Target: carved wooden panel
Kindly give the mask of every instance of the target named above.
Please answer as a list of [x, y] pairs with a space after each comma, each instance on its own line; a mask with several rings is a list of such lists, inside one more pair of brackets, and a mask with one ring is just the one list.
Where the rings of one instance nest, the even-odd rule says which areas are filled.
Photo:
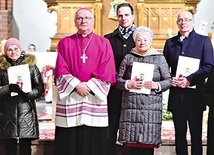
[[58, 5], [49, 8], [49, 12], [54, 11], [58, 12], [57, 13], [57, 31], [56, 35], [52, 38], [51, 39], [51, 47], [50, 51], [55, 51], [58, 41], [63, 37], [77, 32], [77, 30], [74, 23], [75, 12], [79, 9], [83, 7], [90, 9], [94, 15], [95, 22], [93, 32], [94, 32], [101, 35], [101, 22], [100, 24], [101, 19], [101, 15], [102, 3], [91, 3], [93, 2], [85, 3], [79, 3], [75, 2], [71, 3], [65, 2], [60, 2], [62, 3], [58, 3]]
[[89, 3], [82, 4], [78, 3], [59, 3], [58, 6], [58, 19], [57, 23], [58, 31], [59, 34], [63, 33], [72, 34], [70, 33], [75, 33], [77, 30], [75, 26], [74, 25], [74, 19], [75, 13], [79, 8], [84, 7], [85, 7], [91, 10], [94, 15], [95, 20], [94, 31], [95, 33], [100, 34], [100, 26], [99, 22], [101, 18], [100, 19], [102, 5], [101, 4]]
[[[201, 0], [126, 0], [135, 8], [135, 24], [138, 26], [145, 26], [150, 27], [153, 31], [154, 35], [154, 39], [153, 44], [156, 48], [162, 49], [166, 39], [169, 37], [169, 33], [176, 35], [178, 30], [176, 23], [177, 15], [183, 10], [188, 10], [195, 14], [195, 10], [197, 3]], [[55, 51], [56, 46], [59, 40], [60, 39], [65, 36], [76, 32], [76, 28], [74, 24], [74, 14], [76, 10], [82, 7], [88, 8], [93, 12], [95, 20], [94, 30], [93, 30], [96, 34], [103, 35], [107, 33], [111, 30], [112, 31], [118, 25], [117, 20], [113, 25], [109, 18], [108, 20], [109, 7], [108, 6], [112, 0], [52, 0], [44, 0], [48, 4], [48, 8], [49, 12], [56, 11], [57, 13], [57, 32], [55, 36], [51, 40], [51, 46], [50, 51]]]
[[151, 3], [146, 2], [148, 3], [138, 3], [137, 5], [137, 9], [138, 25], [141, 26], [146, 26], [152, 29], [152, 30], [154, 34], [153, 46], [158, 49], [162, 49], [166, 39], [170, 36], [168, 36], [169, 31], [173, 34], [177, 34], [178, 29], [176, 24], [177, 16], [182, 10], [185, 10], [185, 4], [179, 3], [181, 4], [169, 3]]
[[178, 13], [185, 9], [185, 5], [183, 4], [176, 4], [176, 5], [172, 3], [167, 4], [165, 3], [158, 3], [160, 4], [154, 3], [139, 3], [137, 7], [138, 9], [138, 25], [141, 25], [149, 27], [152, 29], [154, 34], [157, 35], [166, 35], [169, 27], [170, 28], [171, 28], [173, 33], [177, 32], [177, 28], [176, 21]]

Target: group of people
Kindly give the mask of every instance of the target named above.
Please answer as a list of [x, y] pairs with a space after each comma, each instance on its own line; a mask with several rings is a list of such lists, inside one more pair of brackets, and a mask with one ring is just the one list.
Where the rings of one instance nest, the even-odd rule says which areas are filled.
[[[128, 3], [122, 3], [117, 6], [118, 27], [113, 32], [108, 34], [103, 37], [93, 33], [94, 19], [93, 13], [88, 8], [80, 8], [75, 13], [75, 18], [74, 22], [78, 32], [60, 39], [57, 48], [58, 55], [54, 72], [54, 79], [58, 92], [58, 97], [56, 105], [55, 126], [56, 124], [54, 154], [58, 155], [117, 155], [116, 141], [120, 142], [124, 147], [129, 148], [130, 154], [135, 155], [154, 155], [154, 149], [160, 147], [161, 143], [162, 103], [162, 92], [170, 89], [168, 104], [168, 110], [172, 112], [175, 131], [175, 143], [177, 155], [188, 155], [188, 145], [186, 137], [188, 127], [189, 127], [191, 136], [191, 155], [202, 155], [202, 126], [203, 112], [206, 108], [203, 98], [205, 80], [209, 75], [212, 69], [213, 63], [213, 48], [209, 37], [197, 34], [194, 30], [194, 20], [193, 16], [190, 12], [184, 11], [179, 14], [177, 18], [178, 34], [171, 38], [167, 39], [162, 54], [152, 47], [153, 33], [150, 28], [143, 26], [136, 27], [134, 23], [134, 11], [132, 6]], [[34, 100], [40, 96], [44, 90], [40, 73], [35, 63], [35, 58], [30, 54], [25, 54], [19, 41], [15, 38], [11, 38], [6, 42], [4, 53], [0, 58], [1, 65], [0, 70], [0, 138], [5, 140], [7, 155], [15, 155], [17, 141], [19, 141], [20, 147], [19, 155], [30, 155], [30, 144], [31, 140], [38, 139], [38, 125]], [[8, 78], [7, 69], [12, 66], [20, 65], [23, 64], [28, 64], [30, 69], [32, 92], [25, 93], [15, 84], [9, 83]], [[177, 76], [176, 71], [178, 67], [178, 63], [181, 56], [197, 59], [199, 60], [199, 66], [197, 70], [187, 75], [181, 75]], [[133, 76], [134, 62], [139, 63], [144, 65], [149, 64], [154, 69], [144, 73], [152, 72], [152, 77], [147, 79], [147, 75]], [[213, 150], [214, 144], [209, 140], [207, 155], [213, 154]], [[17, 92], [18, 96], [11, 96], [11, 92]], [[142, 89], [149, 90], [149, 93], [141, 92]], [[208, 135], [208, 139], [214, 138]]]

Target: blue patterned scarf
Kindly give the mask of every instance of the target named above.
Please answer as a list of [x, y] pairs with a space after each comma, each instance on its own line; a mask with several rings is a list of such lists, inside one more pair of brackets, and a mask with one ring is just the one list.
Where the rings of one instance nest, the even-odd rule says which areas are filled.
[[121, 33], [123, 36], [123, 38], [128, 39], [128, 37], [132, 34], [136, 27], [135, 24], [134, 24], [130, 25], [130, 26], [125, 28], [119, 25], [118, 28]]

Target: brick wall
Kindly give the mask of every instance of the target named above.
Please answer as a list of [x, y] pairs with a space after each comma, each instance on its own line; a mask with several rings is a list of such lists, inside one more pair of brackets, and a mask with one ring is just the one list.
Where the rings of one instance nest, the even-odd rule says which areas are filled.
[[[0, 41], [4, 40], [2, 39], [7, 39], [11, 37], [12, 35], [12, 6], [13, 6], [12, 4], [13, 0], [0, 0]], [[1, 46], [1, 43], [0, 45]], [[1, 48], [0, 49], [1, 51]]]

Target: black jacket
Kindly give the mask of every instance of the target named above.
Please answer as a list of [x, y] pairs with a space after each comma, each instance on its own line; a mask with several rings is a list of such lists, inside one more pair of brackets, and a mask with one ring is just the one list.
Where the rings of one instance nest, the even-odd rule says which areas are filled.
[[23, 58], [19, 63], [13, 65], [29, 64], [31, 81], [32, 91], [28, 93], [27, 98], [28, 99], [24, 99], [18, 96], [11, 97], [9, 88], [8, 75], [7, 70], [11, 65], [3, 54], [0, 57], [0, 138], [25, 138], [38, 139], [39, 137], [38, 119], [36, 110], [35, 99], [39, 98], [44, 92], [44, 88], [42, 78], [39, 70], [36, 65], [36, 57], [30, 54], [26, 54]]
[[[113, 32], [108, 34], [103, 37], [106, 37], [110, 42], [114, 53], [114, 57], [116, 66], [116, 70], [118, 70], [119, 66], [126, 54], [130, 52], [135, 46], [135, 43], [132, 37], [132, 35], [129, 36], [128, 39], [124, 39], [120, 32], [118, 28], [113, 31]], [[110, 89], [108, 96], [108, 111], [109, 115], [114, 114], [120, 113], [121, 107], [122, 91], [113, 86]]]
[[214, 66], [212, 66], [212, 69], [209, 76], [208, 77], [207, 81], [203, 90], [204, 94], [204, 100], [210, 108], [214, 108]]

